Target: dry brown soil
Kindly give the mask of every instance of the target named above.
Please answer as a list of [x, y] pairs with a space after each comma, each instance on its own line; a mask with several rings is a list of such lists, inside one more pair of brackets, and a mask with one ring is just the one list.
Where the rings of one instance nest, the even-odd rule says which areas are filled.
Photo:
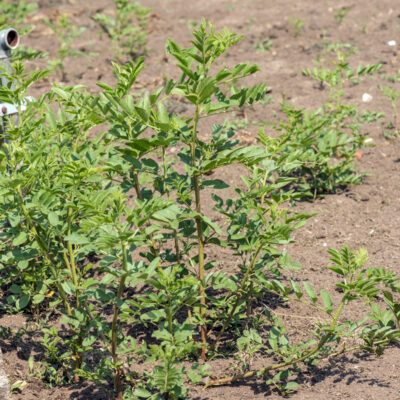
[[[153, 8], [148, 29], [148, 52], [145, 69], [136, 86], [137, 90], [152, 90], [162, 82], [164, 74], [177, 76], [177, 71], [170, 59], [165, 56], [164, 46], [167, 38], [172, 38], [182, 46], [188, 45], [190, 34], [188, 26], [204, 17], [218, 28], [227, 27], [245, 36], [242, 42], [229, 52], [225, 60], [228, 65], [243, 62], [257, 63], [260, 68], [253, 81], [265, 81], [271, 89], [272, 104], [254, 107], [245, 114], [249, 122], [273, 121], [275, 111], [280, 116], [279, 103], [283, 98], [297, 107], [316, 107], [328, 98], [326, 91], [318, 89], [314, 82], [302, 76], [301, 70], [312, 66], [324, 38], [330, 43], [350, 43], [359, 50], [351, 59], [351, 65], [383, 63], [382, 73], [393, 74], [400, 68], [400, 8], [397, 0], [344, 1], [310, 0], [203, 0], [143, 0], [142, 4]], [[307, 225], [295, 234], [296, 243], [288, 247], [290, 254], [303, 265], [301, 279], [307, 280], [318, 289], [325, 288], [333, 293], [333, 278], [326, 267], [329, 263], [328, 248], [338, 248], [347, 245], [353, 249], [363, 247], [368, 250], [371, 264], [400, 272], [399, 260], [400, 254], [400, 140], [386, 140], [383, 134], [384, 126], [378, 123], [364, 129], [372, 138], [376, 146], [366, 149], [357, 163], [359, 170], [370, 173], [360, 186], [351, 187], [311, 203], [301, 203], [298, 209], [316, 214]], [[372, 400], [385, 398], [400, 399], [400, 346], [391, 346], [381, 357], [359, 354], [348, 355], [323, 362], [312, 370], [305, 370], [298, 380], [300, 385], [297, 393], [290, 397], [294, 400], [324, 400], [339, 399]], [[83, 84], [96, 91], [96, 81], [113, 82], [110, 62], [112, 55], [106, 37], [100, 38], [98, 29], [90, 17], [97, 12], [112, 12], [112, 0], [81, 1], [75, 0], [39, 0], [39, 10], [29, 20], [37, 27], [29, 36], [23, 38], [23, 44], [49, 53], [49, 57], [54, 57], [59, 44], [43, 21], [45, 17], [55, 20], [63, 13], [69, 14], [74, 23], [87, 28], [76, 47], [85, 51], [89, 56], [67, 61], [68, 84]], [[14, 336], [1, 338], [0, 343], [4, 356], [5, 365], [10, 381], [24, 380], [28, 384], [21, 392], [13, 394], [11, 398], [24, 400], [43, 399], [59, 400], [63, 399], [98, 400], [105, 398], [101, 391], [90, 385], [48, 388], [28, 374], [28, 357], [33, 354], [40, 362], [41, 350], [37, 343], [39, 334], [27, 334], [18, 339]], [[260, 379], [242, 384], [207, 389], [193, 388], [192, 399], [278, 399], [279, 395]], [[345, 102], [359, 103], [359, 110], [384, 111], [388, 122], [392, 119], [391, 106], [378, 90], [378, 84], [383, 82], [379, 76], [346, 88]], [[297, 306], [282, 310], [282, 318], [297, 335], [307, 335], [313, 316], [305, 307]], [[3, 315], [0, 319], [0, 325], [14, 329], [25, 327], [25, 316]], [[211, 367], [217, 373], [229, 372], [233, 360], [211, 361]], [[244, 142], [254, 142], [258, 127], [252, 124], [239, 133]], [[350, 10], [341, 24], [334, 19], [335, 11], [350, 6]], [[223, 173], [230, 183], [239, 182], [238, 170], [232, 169]], [[269, 51], [259, 52], [255, 48], [264, 38], [273, 42]], [[305, 24], [297, 38], [290, 18], [302, 20]], [[36, 96], [51, 86], [46, 82], [32, 89], [31, 95]], [[348, 311], [344, 318], [356, 318], [361, 310], [356, 308]], [[374, 97], [368, 104], [361, 101], [363, 93], [369, 93]], [[254, 367], [263, 365], [263, 359], [255, 359]], [[390, 40], [398, 41], [396, 46], [388, 46]], [[210, 126], [204, 126], [202, 131], [206, 136]], [[96, 58], [90, 53], [99, 53]]]

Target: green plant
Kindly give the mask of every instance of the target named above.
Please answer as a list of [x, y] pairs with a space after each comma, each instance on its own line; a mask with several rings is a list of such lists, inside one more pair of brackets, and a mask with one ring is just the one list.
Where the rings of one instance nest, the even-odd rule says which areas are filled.
[[82, 35], [86, 28], [75, 26], [70, 20], [68, 14], [62, 14], [59, 20], [55, 24], [48, 19], [45, 19], [45, 23], [49, 26], [60, 41], [60, 48], [56, 52], [58, 58], [48, 61], [49, 66], [54, 70], [60, 72], [61, 76], [61, 81], [67, 81], [67, 74], [65, 70], [65, 62], [68, 57], [76, 57], [84, 55], [82, 51], [73, 49], [73, 45], [77, 38]]
[[27, 385], [27, 382], [19, 380], [10, 385], [10, 392], [13, 393], [19, 392], [23, 390]]
[[333, 15], [334, 13], [334, 18], [338, 25], [340, 25], [344, 20], [349, 12], [351, 11], [352, 7], [341, 7], [341, 8], [334, 10]]
[[279, 138], [268, 137], [260, 130], [258, 140], [266, 149], [275, 163], [275, 167], [270, 172], [270, 176], [275, 169], [279, 174], [293, 177], [292, 186], [298, 191], [314, 198], [319, 194], [333, 192], [339, 187], [360, 182], [362, 175], [356, 173], [353, 161], [355, 153], [365, 141], [365, 137], [361, 137], [357, 135], [358, 126], [351, 127], [350, 134], [345, 131], [346, 127], [338, 125], [349, 116], [354, 117], [354, 109], [342, 109], [336, 112], [321, 109], [308, 112], [282, 102], [281, 107], [287, 119], [274, 126], [275, 130], [279, 132]]
[[[92, 143], [90, 149], [86, 139], [87, 131], [92, 125], [89, 106], [76, 113], [77, 107], [66, 100], [59, 112], [60, 123], [49, 106], [44, 105], [45, 98], [57, 99], [57, 88], [54, 92], [41, 97], [37, 102], [32, 103], [19, 121], [19, 126], [10, 125], [8, 132], [11, 142], [1, 147], [2, 169], [1, 185], [3, 189], [1, 204], [3, 211], [2, 223], [6, 225], [3, 235], [5, 241], [13, 244], [11, 250], [2, 254], [2, 261], [5, 273], [17, 264], [15, 272], [14, 289], [9, 288], [14, 293], [18, 291], [25, 294], [15, 304], [21, 308], [29, 304], [36, 309], [41, 305], [47, 304], [54, 307], [62, 302], [66, 313], [71, 319], [76, 318], [74, 307], [80, 309], [82, 277], [91, 268], [91, 264], [80, 264], [94, 249], [87, 241], [76, 242], [76, 231], [80, 218], [84, 213], [84, 209], [78, 205], [101, 186], [100, 177], [94, 180], [95, 167], [99, 156], [103, 151], [103, 147]], [[24, 72], [20, 63], [15, 69], [15, 77], [9, 77], [18, 84], [15, 91], [2, 87], [3, 98], [14, 104], [21, 104], [27, 88], [41, 77], [45, 76], [47, 72], [33, 72], [29, 78]], [[71, 347], [75, 368], [80, 366], [82, 359], [78, 342], [83, 340], [86, 330], [86, 321], [80, 321], [71, 329], [78, 344], [72, 343]], [[27, 283], [31, 290], [26, 292]]]
[[362, 176], [355, 173], [353, 162], [354, 154], [363, 144], [367, 138], [359, 134], [360, 126], [367, 120], [359, 116], [355, 105], [347, 105], [342, 102], [345, 85], [349, 82], [357, 82], [365, 76], [371, 75], [380, 70], [381, 64], [362, 66], [353, 69], [349, 64], [348, 58], [353, 52], [352, 48], [346, 51], [338, 50], [335, 45], [337, 60], [330, 60], [335, 68], [331, 69], [323, 67], [324, 58], [317, 63], [321, 66], [311, 69], [303, 70], [303, 74], [318, 81], [321, 88], [329, 87], [328, 101], [315, 111], [296, 110], [288, 104], [282, 103], [282, 109], [288, 118], [286, 123], [281, 122], [273, 128], [281, 133], [278, 139], [267, 137], [261, 131], [259, 140], [271, 153], [271, 158], [275, 160], [279, 173], [294, 177], [299, 189], [315, 197], [320, 192], [331, 192], [342, 185], [359, 183]]
[[[225, 384], [252, 378], [256, 376], [268, 376], [267, 384], [274, 384], [283, 395], [288, 395], [297, 386], [295, 382], [288, 382], [288, 378], [295, 373], [295, 366], [302, 362], [314, 364], [326, 357], [362, 349], [380, 354], [391, 341], [397, 342], [400, 338], [400, 331], [398, 327], [399, 314], [399, 303], [393, 303], [393, 292], [398, 294], [400, 289], [399, 280], [392, 273], [372, 267], [367, 269], [365, 265], [368, 260], [367, 253], [364, 249], [354, 252], [345, 247], [339, 251], [332, 249], [328, 250], [334, 265], [330, 266], [330, 270], [341, 277], [341, 281], [336, 283], [336, 287], [341, 291], [341, 301], [335, 306], [329, 294], [325, 289], [321, 289], [319, 296], [308, 282], [302, 282], [303, 288], [294, 280], [290, 280], [290, 287], [281, 288], [286, 298], [301, 302], [326, 315], [327, 320], [320, 319], [315, 322], [316, 327], [313, 332], [315, 339], [296, 345], [290, 342], [280, 318], [270, 330], [268, 344], [263, 345], [258, 336], [254, 338], [257, 350], [263, 349], [268, 354], [279, 355], [280, 361], [273, 365], [223, 378], [210, 381], [206, 386]], [[351, 321], [341, 322], [340, 317], [344, 308], [360, 299], [371, 308], [371, 314], [363, 315], [360, 320], [355, 322]], [[385, 311], [376, 304], [376, 297], [378, 293], [382, 293], [388, 306]], [[361, 341], [359, 345], [348, 345], [352, 338]], [[390, 291], [380, 288], [381, 284], [392, 290]], [[249, 337], [242, 340], [249, 346]]]
[[[301, 196], [288, 189], [295, 179], [278, 173], [280, 160], [262, 146], [241, 146], [235, 136], [239, 123], [228, 128], [216, 123], [208, 136], [202, 126], [203, 119], [242, 110], [245, 104], [254, 104], [265, 97], [267, 85], [243, 86], [241, 82], [258, 71], [258, 67], [247, 63], [217, 68], [222, 54], [242, 38], [229, 31], [215, 32], [212, 25], [203, 20], [188, 49], [182, 48], [172, 40], [167, 41], [167, 48], [181, 74], [177, 79], [166, 79], [164, 85], [151, 93], [131, 94], [131, 89], [144, 66], [143, 59], [113, 67], [117, 81], [113, 86], [99, 82], [100, 94], [90, 94], [82, 87], [55, 87], [36, 101], [29, 104], [18, 125], [13, 117], [7, 120], [9, 140], [0, 147], [0, 219], [2, 239], [0, 262], [3, 289], [8, 296], [19, 295], [10, 301], [10, 311], [20, 311], [22, 294], [27, 308], [41, 316], [55, 310], [63, 315], [59, 320], [62, 330], [44, 326], [42, 343], [45, 359], [34, 369], [50, 386], [88, 380], [101, 387], [110, 399], [148, 398], [153, 399], [181, 399], [188, 395], [187, 381], [199, 384], [210, 374], [197, 360], [223, 355], [226, 348], [238, 348], [239, 374], [225, 380], [213, 379], [209, 384], [217, 384], [257, 375], [250, 364], [257, 353], [277, 360], [274, 365], [257, 371], [285, 395], [294, 387], [288, 379], [297, 363], [316, 360], [325, 355], [344, 350], [334, 346], [335, 340], [344, 343], [345, 334], [353, 335], [356, 322], [343, 324], [339, 317], [344, 306], [359, 297], [371, 304], [371, 322], [362, 333], [365, 349], [381, 351], [388, 343], [398, 340], [398, 277], [384, 270], [365, 269], [366, 253], [353, 254], [347, 249], [331, 254], [337, 266], [331, 269], [344, 278], [339, 284], [344, 296], [335, 309], [325, 288], [318, 297], [306, 281], [302, 290], [294, 280], [288, 286], [288, 275], [302, 268], [282, 248], [293, 242], [292, 233], [305, 224], [309, 216], [286, 208]], [[316, 325], [314, 342], [292, 343], [281, 320], [270, 315], [264, 320], [254, 318], [255, 302], [266, 298], [281, 303], [289, 300], [302, 301], [325, 315], [327, 320]], [[25, 73], [21, 63], [16, 63], [15, 73], [6, 76], [15, 84], [15, 92], [7, 87], [0, 88], [0, 99], [21, 106], [28, 87], [48, 72]], [[240, 167], [243, 177], [231, 187], [219, 176], [220, 168]], [[185, 115], [168, 112], [164, 104], [174, 95], [189, 103]], [[320, 124], [318, 112], [310, 116], [288, 108], [290, 119], [311, 119], [311, 127]], [[378, 285], [384, 285], [385, 310], [375, 306], [375, 297], [380, 291]], [[268, 326], [268, 343], [254, 329], [261, 326]], [[224, 261], [212, 255], [224, 251], [228, 255]], [[94, 126], [102, 132], [94, 139], [90, 134]], [[205, 201], [214, 201], [213, 211], [205, 207]], [[287, 123], [297, 129], [296, 121]], [[339, 118], [332, 110], [330, 118]]]
[[295, 30], [295, 37], [298, 37], [300, 34], [302, 29], [304, 28], [305, 24], [302, 20], [299, 19], [289, 18], [289, 21], [293, 26]]
[[121, 61], [124, 56], [134, 59], [139, 55], [144, 53], [147, 42], [146, 35], [146, 29], [148, 22], [148, 15], [151, 9], [142, 7], [139, 2], [132, 3], [131, 0], [113, 0], [115, 8], [115, 18], [105, 14], [96, 14], [92, 19], [100, 25], [105, 32], [112, 43], [115, 59]]
[[398, 121], [398, 109], [397, 111], [398, 105], [397, 105], [399, 98], [400, 100], [400, 91], [395, 89], [395, 87], [391, 86], [379, 86], [379, 89], [382, 93], [390, 102], [392, 106], [392, 110], [393, 122], [390, 126], [394, 131], [394, 136], [398, 137], [400, 134], [400, 129]]
[[0, 29], [5, 29], [11, 27], [18, 29], [20, 35], [26, 35], [30, 33], [35, 27], [31, 25], [26, 25], [26, 20], [28, 15], [34, 13], [37, 8], [37, 4], [33, 2], [28, 2], [25, 0], [18, 1], [4, 1], [0, 3]]
[[260, 52], [265, 52], [270, 51], [270, 50], [272, 46], [272, 42], [270, 39], [266, 38], [265, 38], [253, 46], [253, 48]]
[[[336, 101], [336, 109], [340, 106], [342, 97], [344, 93], [344, 85], [349, 82], [358, 83], [363, 77], [371, 75], [377, 72], [382, 68], [382, 64], [369, 64], [365, 66], [359, 66], [356, 68], [350, 67], [349, 58], [355, 51], [354, 47], [347, 44], [334, 44], [327, 47], [323, 57], [318, 59], [316, 63], [318, 66], [312, 69], [306, 69], [302, 71], [303, 75], [317, 80], [320, 84], [321, 89], [327, 86], [329, 89], [329, 93], [328, 98], [330, 102]], [[330, 69], [324, 66], [325, 58], [326, 54], [333, 50], [336, 54], [336, 59], [331, 59], [330, 63], [335, 67]]]
[[376, 112], [368, 111], [366, 110], [365, 112], [364, 110], [360, 116], [360, 119], [365, 122], [370, 123], [378, 121], [380, 119], [385, 117], [385, 113], [381, 112]]

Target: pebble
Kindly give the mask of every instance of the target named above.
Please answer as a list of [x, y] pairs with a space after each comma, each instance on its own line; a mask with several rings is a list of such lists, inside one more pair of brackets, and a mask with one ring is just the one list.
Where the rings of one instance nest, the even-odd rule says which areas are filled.
[[362, 96], [362, 101], [365, 102], [371, 102], [373, 98], [373, 96], [367, 93], [364, 93]]

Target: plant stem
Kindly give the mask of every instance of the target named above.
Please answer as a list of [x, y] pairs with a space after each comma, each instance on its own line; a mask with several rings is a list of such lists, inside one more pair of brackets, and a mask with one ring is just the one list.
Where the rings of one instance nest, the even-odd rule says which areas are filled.
[[[66, 309], [68, 316], [72, 315], [71, 307], [67, 299], [67, 296], [59, 280], [56, 265], [51, 259], [48, 248], [45, 242], [41, 237], [28, 211], [25, 206], [20, 188], [18, 186], [18, 195], [19, 193], [21, 207], [31, 229], [46, 261], [56, 281], [56, 284]], [[72, 246], [69, 241], [67, 244], [70, 259], [64, 254], [64, 259], [66, 266], [72, 274], [73, 282], [76, 288], [76, 299], [77, 307], [79, 307], [79, 297], [78, 282], [76, 274], [76, 266]], [[73, 329], [74, 333], [78, 334], [77, 346], [73, 346], [72, 350], [74, 354], [74, 370], [81, 368], [82, 362], [82, 356], [79, 352], [83, 339], [78, 330]], [[71, 207], [68, 210], [68, 233], [71, 233], [70, 227]], [[79, 383], [80, 379], [79, 375], [74, 373], [74, 379], [75, 383]]]
[[113, 361], [114, 367], [115, 389], [117, 395], [116, 400], [122, 400], [123, 398], [121, 379], [121, 372], [120, 367], [118, 364], [118, 356], [117, 352], [118, 342], [117, 338], [118, 324], [119, 307], [117, 302], [120, 301], [125, 287], [126, 274], [128, 269], [127, 262], [127, 252], [126, 243], [122, 241], [121, 245], [122, 257], [122, 262], [123, 274], [120, 281], [118, 290], [114, 304], [113, 311], [112, 329], [111, 346], [111, 353]]
[[[164, 189], [168, 196], [168, 200], [171, 200], [171, 197], [169, 189], [167, 183], [166, 184], [167, 178], [167, 162], [166, 151], [166, 147], [162, 147], [163, 168], [163, 180], [165, 187]], [[178, 234], [176, 229], [173, 229], [174, 243], [176, 258], [177, 263], [180, 264], [180, 252], [179, 247]]]
[[39, 247], [42, 251], [42, 255], [47, 263], [56, 281], [56, 284], [59, 291], [68, 315], [71, 316], [71, 308], [69, 303], [67, 299], [67, 296], [59, 281], [57, 270], [51, 258], [46, 244], [38, 232], [29, 212], [25, 206], [23, 202], [23, 198], [21, 190], [19, 186], [18, 186], [17, 190], [19, 197], [21, 207], [27, 221], [31, 228], [32, 232]]
[[253, 282], [250, 282], [249, 290], [248, 291], [246, 301], [246, 328], [249, 329], [249, 323], [251, 314], [252, 306], [251, 308], [252, 296], [253, 286]]
[[395, 132], [395, 136], [399, 136], [399, 129], [397, 125], [398, 122], [396, 121], [398, 120], [397, 109], [396, 101], [392, 101], [393, 112], [394, 124]]
[[[195, 210], [198, 215], [195, 218], [197, 231], [198, 253], [198, 276], [200, 283], [199, 287], [200, 289], [200, 316], [203, 324], [200, 327], [201, 338], [203, 345], [201, 352], [201, 358], [204, 362], [206, 360], [207, 346], [207, 327], [204, 320], [206, 313], [206, 297], [204, 285], [204, 278], [205, 274], [204, 265], [204, 244], [203, 237], [202, 220], [200, 216], [201, 212], [200, 181], [200, 176], [197, 172], [193, 174], [193, 179], [195, 198]], [[196, 164], [196, 154], [195, 154], [197, 138], [197, 132], [198, 122], [200, 117], [199, 106], [196, 105], [192, 134], [192, 139], [190, 144], [191, 160], [192, 168], [195, 168]]]
[[[135, 191], [138, 199], [142, 201], [143, 201], [143, 197], [140, 189], [140, 185], [138, 175], [138, 173], [136, 169], [134, 169], [133, 173], [134, 185]], [[153, 234], [150, 233], [149, 236], [151, 243], [152, 250], [155, 257], [159, 257], [159, 250], [156, 244], [154, 239]]]
[[[77, 276], [77, 270], [76, 266], [74, 253], [71, 242], [69, 240], [67, 243], [68, 254], [69, 256], [69, 262], [71, 269], [72, 277], [75, 288], [75, 294], [77, 307], [81, 306], [80, 305], [79, 294], [80, 296], [79, 287], [78, 289], [79, 284]], [[68, 207], [67, 217], [68, 225], [68, 235], [71, 235], [71, 225], [72, 211], [72, 207]], [[72, 198], [71, 201], [72, 203]]]
[[332, 321], [330, 325], [327, 333], [323, 336], [321, 338], [317, 345], [313, 349], [299, 357], [294, 360], [292, 360], [276, 364], [256, 370], [253, 370], [243, 374], [238, 375], [220, 379], [213, 380], [207, 383], [204, 388], [212, 386], [221, 385], [236, 382], [236, 381], [248, 379], [256, 376], [263, 375], [270, 371], [276, 370], [284, 367], [296, 364], [303, 361], [317, 353], [334, 334], [334, 330], [342, 310], [344, 306], [347, 299], [348, 292], [346, 292], [342, 298], [342, 300]]
[[213, 349], [217, 348], [220, 339], [225, 331], [235, 312], [238, 306], [239, 302], [243, 295], [243, 291], [250, 274], [253, 270], [256, 262], [258, 258], [258, 255], [261, 250], [262, 246], [260, 244], [255, 252], [251, 262], [250, 263], [242, 280], [241, 285], [236, 294], [236, 300], [234, 305], [231, 310], [231, 311], [222, 328], [214, 342], [212, 346]]

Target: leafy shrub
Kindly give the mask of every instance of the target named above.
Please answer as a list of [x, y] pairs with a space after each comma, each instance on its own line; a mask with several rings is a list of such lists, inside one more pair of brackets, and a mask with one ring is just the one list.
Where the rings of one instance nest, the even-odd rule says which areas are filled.
[[[215, 32], [211, 24], [202, 21], [189, 49], [184, 49], [170, 39], [166, 47], [181, 72], [179, 80], [168, 79], [166, 85], [136, 101], [130, 91], [143, 66], [143, 59], [113, 67], [118, 80], [114, 87], [100, 82], [101, 94], [89, 94], [80, 87], [55, 87], [30, 105], [18, 124], [11, 118], [8, 122], [9, 141], [0, 148], [0, 221], [3, 241], [0, 256], [3, 287], [14, 310], [29, 308], [37, 314], [55, 309], [62, 313], [63, 334], [53, 328], [44, 328], [43, 344], [47, 359], [37, 372], [52, 385], [85, 379], [95, 382], [112, 398], [178, 399], [187, 396], [187, 380], [198, 384], [210, 373], [194, 360], [220, 355], [222, 343], [238, 347], [238, 375], [209, 381], [207, 386], [235, 381], [261, 375], [286, 395], [296, 386], [289, 379], [299, 362], [317, 362], [321, 357], [346, 350], [346, 336], [362, 339], [366, 350], [381, 352], [385, 346], [399, 338], [398, 278], [394, 274], [373, 268], [366, 270], [367, 252], [352, 253], [348, 248], [330, 252], [335, 265], [330, 269], [340, 277], [337, 286], [342, 292], [341, 300], [336, 306], [325, 288], [318, 295], [308, 282], [284, 281], [284, 274], [300, 267], [281, 248], [293, 241], [291, 233], [306, 223], [309, 216], [286, 209], [284, 205], [299, 197], [295, 192], [284, 190], [294, 179], [281, 176], [270, 177], [276, 161], [262, 146], [239, 146], [232, 131], [215, 124], [208, 141], [200, 126], [203, 118], [234, 110], [263, 99], [266, 89], [264, 83], [252, 87], [238, 86], [242, 79], [255, 73], [259, 67], [245, 63], [218, 70], [215, 63], [223, 53], [241, 39], [230, 31]], [[253, 316], [254, 299], [263, 297], [302, 302], [326, 315], [327, 320], [316, 321], [314, 342], [291, 343], [281, 320], [267, 314], [269, 338], [264, 341], [255, 329], [257, 322]], [[24, 74], [22, 64], [17, 64], [14, 76], [7, 76], [17, 84], [16, 92], [4, 86], [0, 91], [1, 98], [20, 105], [29, 85], [47, 73]], [[359, 299], [371, 306], [371, 314], [359, 321], [342, 323], [340, 316], [344, 306]], [[224, 180], [208, 177], [218, 169], [240, 164], [245, 172], [241, 182], [231, 190]], [[167, 112], [164, 103], [172, 96], [179, 96], [189, 104], [188, 115], [182, 116]], [[249, 360], [258, 352], [279, 361], [271, 366], [252, 371]], [[229, 254], [231, 262], [221, 269], [210, 253], [215, 250]], [[205, 214], [204, 202], [210, 192], [215, 205], [212, 213]], [[374, 300], [382, 292], [387, 306], [382, 310]], [[138, 373], [134, 367], [142, 361], [147, 365], [145, 373]], [[90, 133], [95, 126], [104, 131], [92, 140]], [[229, 189], [228, 199], [214, 192]], [[177, 157], [169, 156], [171, 147], [177, 148]], [[146, 339], [138, 339], [144, 328], [147, 333]]]
[[303, 71], [304, 76], [312, 77], [320, 83], [321, 88], [329, 87], [328, 101], [316, 110], [307, 111], [303, 109], [297, 109], [289, 104], [282, 102], [281, 107], [287, 119], [272, 126], [279, 134], [278, 138], [269, 137], [261, 130], [258, 140], [265, 147], [271, 158], [275, 163], [275, 171], [278, 175], [294, 177], [293, 183], [297, 190], [315, 198], [317, 194], [333, 192], [340, 187], [361, 182], [362, 174], [357, 173], [353, 162], [356, 151], [362, 147], [368, 137], [361, 134], [360, 130], [366, 120], [363, 116], [359, 114], [354, 104], [343, 104], [344, 86], [350, 82], [357, 82], [365, 76], [371, 75], [381, 68], [381, 64], [361, 66], [355, 69], [350, 66], [348, 60], [353, 50], [336, 50], [337, 60], [331, 60], [334, 65], [333, 69], [325, 68], [322, 64], [312, 70], [308, 69]]

